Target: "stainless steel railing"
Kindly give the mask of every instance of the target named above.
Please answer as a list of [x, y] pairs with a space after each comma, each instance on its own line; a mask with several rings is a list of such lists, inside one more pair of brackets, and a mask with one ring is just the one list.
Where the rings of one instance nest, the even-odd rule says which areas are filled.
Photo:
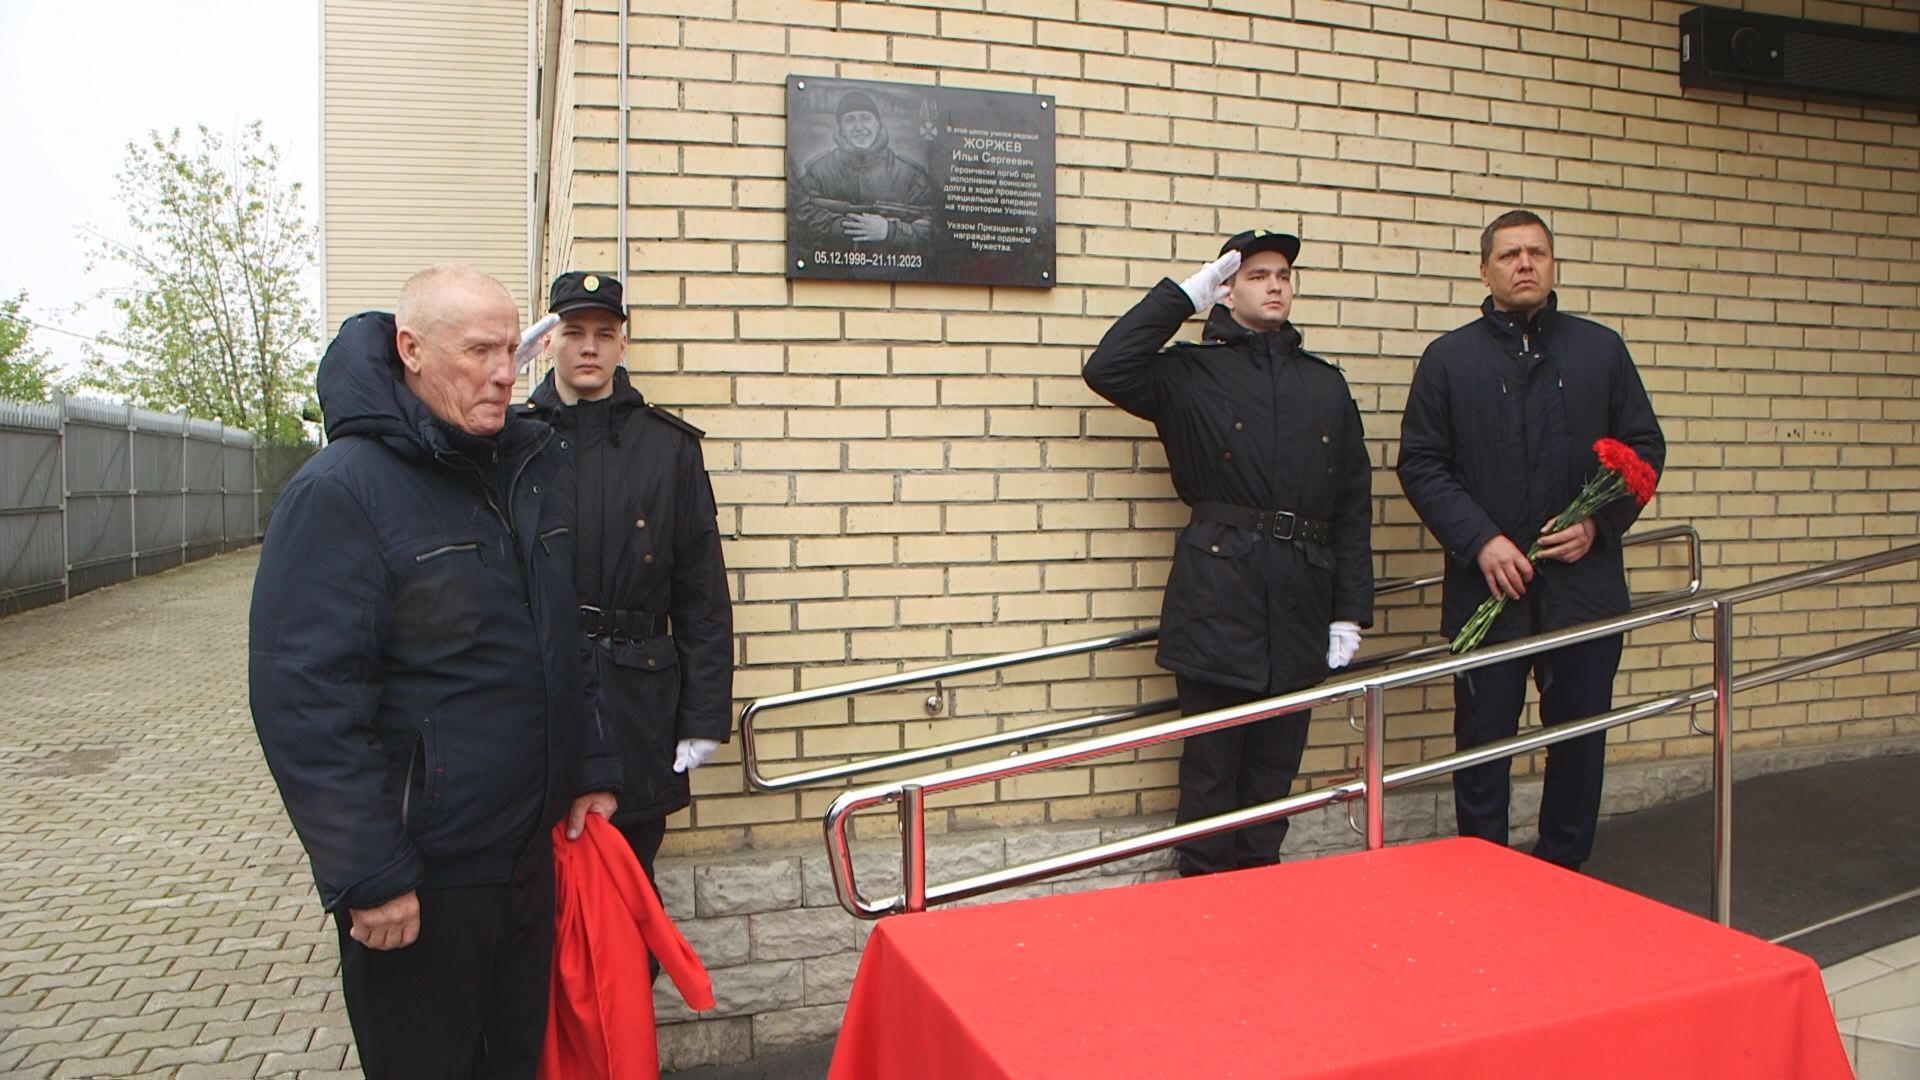
[[[756, 724], [765, 714], [831, 700], [1004, 669], [1033, 663], [1149, 643], [1158, 640], [1157, 626], [1133, 631], [768, 696], [748, 702], [739, 715], [745, 776], [755, 788], [768, 791], [789, 790], [1004, 746], [1029, 743], [1174, 711], [1178, 705], [1172, 698], [1152, 701], [1108, 712], [1070, 718], [771, 777], [763, 771]], [[1691, 525], [1671, 525], [1628, 535], [1626, 547], [1680, 540], [1686, 544], [1688, 584], [1666, 592], [1634, 599], [1638, 607], [1697, 593], [1702, 583], [1701, 538]], [[1438, 642], [1359, 657], [1346, 671], [1357, 672], [1447, 653], [1448, 643]], [[1442, 574], [1376, 582], [1376, 597], [1439, 586]]]
[[[1712, 897], [1713, 916], [1724, 925], [1731, 920], [1732, 695], [1882, 652], [1920, 645], [1920, 627], [1905, 629], [1740, 675], [1733, 675], [1733, 614], [1739, 604], [1919, 560], [1920, 543], [1869, 556], [1833, 563], [1747, 585], [1663, 603], [1612, 619], [1482, 648], [1473, 653], [1328, 684], [1237, 707], [1167, 721], [1005, 759], [952, 768], [916, 778], [846, 791], [833, 801], [823, 821], [837, 897], [846, 911], [863, 918], [910, 912], [1170, 846], [1180, 842], [1340, 802], [1364, 799], [1366, 846], [1374, 850], [1385, 843], [1385, 792], [1486, 762], [1503, 759], [1677, 709], [1711, 703], [1715, 800]], [[1364, 751], [1362, 778], [1270, 803], [932, 887], [925, 881], [924, 807], [929, 795], [1125, 752], [1290, 712], [1358, 698], [1365, 704]], [[1711, 684], [1548, 729], [1539, 730], [1391, 771], [1384, 768], [1385, 692], [1569, 645], [1703, 614], [1713, 615]], [[902, 834], [901, 893], [874, 903], [861, 896], [856, 885], [848, 829], [855, 812], [896, 803]]]

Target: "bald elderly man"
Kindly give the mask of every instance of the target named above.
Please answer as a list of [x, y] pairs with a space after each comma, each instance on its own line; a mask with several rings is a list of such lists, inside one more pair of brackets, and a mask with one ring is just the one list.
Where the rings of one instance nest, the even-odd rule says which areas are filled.
[[263, 542], [251, 613], [250, 691], [257, 734], [289, 816], [308, 854], [321, 901], [337, 922], [346, 1005], [363, 1067], [370, 1078], [534, 1077], [544, 1030], [553, 934], [552, 826], [564, 818], [576, 837], [587, 812], [612, 813], [619, 768], [592, 708], [591, 674], [580, 644], [569, 531], [544, 495], [559, 461], [548, 425], [510, 414], [519, 337], [517, 306], [500, 283], [466, 266], [439, 266], [407, 281], [394, 314], [366, 313], [346, 320], [319, 366], [317, 388], [330, 442], [287, 484]]

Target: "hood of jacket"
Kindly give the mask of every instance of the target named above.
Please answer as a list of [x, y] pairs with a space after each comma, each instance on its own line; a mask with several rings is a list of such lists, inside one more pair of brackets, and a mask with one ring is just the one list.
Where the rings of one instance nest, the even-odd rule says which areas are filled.
[[1288, 321], [1275, 331], [1255, 331], [1238, 322], [1224, 304], [1216, 304], [1211, 311], [1205, 325], [1204, 334], [1206, 340], [1235, 344], [1265, 336], [1273, 339], [1282, 352], [1290, 354], [1302, 348], [1304, 338], [1300, 330]]
[[316, 377], [316, 389], [329, 441], [353, 435], [375, 437], [400, 453], [442, 461], [455, 454], [472, 454], [489, 445], [509, 454], [520, 452], [536, 435], [517, 423], [512, 409], [508, 409], [502, 429], [491, 438], [468, 435], [436, 417], [406, 385], [397, 348], [395, 316], [385, 312], [366, 312], [347, 318], [323, 356]]
[[429, 458], [452, 451], [449, 440], [428, 409], [403, 382], [403, 368], [397, 349], [395, 316], [385, 312], [366, 312], [347, 318], [323, 355], [316, 377], [316, 388], [329, 441], [355, 434], [376, 437], [401, 452]]

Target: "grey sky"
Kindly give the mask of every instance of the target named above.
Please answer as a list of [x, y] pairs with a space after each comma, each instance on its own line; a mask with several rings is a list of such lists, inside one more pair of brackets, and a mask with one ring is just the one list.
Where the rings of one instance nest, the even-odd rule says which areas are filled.
[[[140, 140], [149, 129], [193, 129], [199, 123], [229, 135], [256, 118], [283, 155], [284, 178], [301, 182], [308, 221], [315, 219], [318, 169], [318, 1], [312, 0], [120, 0], [0, 0], [0, 144], [8, 148], [9, 163], [0, 176], [0, 297], [29, 291], [27, 318], [90, 336], [113, 326], [111, 308], [93, 293], [124, 280], [86, 272], [81, 230], [85, 225], [119, 238], [129, 233], [113, 177], [124, 164], [126, 143]], [[83, 359], [79, 339], [36, 328], [32, 344], [49, 351], [66, 371], [77, 371]]]

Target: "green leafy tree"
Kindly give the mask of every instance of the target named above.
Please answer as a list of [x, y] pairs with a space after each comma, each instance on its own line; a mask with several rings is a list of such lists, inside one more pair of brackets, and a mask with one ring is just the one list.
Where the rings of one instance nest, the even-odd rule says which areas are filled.
[[101, 293], [121, 316], [121, 329], [100, 336], [127, 358], [115, 360], [89, 349], [96, 363], [84, 383], [119, 394], [141, 407], [173, 410], [251, 430], [270, 443], [300, 442], [302, 410], [311, 388], [318, 327], [304, 284], [314, 259], [316, 230], [303, 219], [300, 184], [279, 179], [280, 154], [263, 136], [257, 121], [229, 142], [202, 125], [190, 145], [177, 128], [167, 135], [151, 130], [145, 143], [129, 143], [127, 165], [117, 178], [132, 237], [123, 241], [95, 233], [89, 264], [118, 263], [130, 271], [133, 286]]
[[33, 402], [48, 401], [59, 387], [55, 368], [44, 352], [33, 348], [29, 341], [32, 328], [21, 313], [28, 295], [23, 291], [10, 299], [0, 299], [0, 399]]

